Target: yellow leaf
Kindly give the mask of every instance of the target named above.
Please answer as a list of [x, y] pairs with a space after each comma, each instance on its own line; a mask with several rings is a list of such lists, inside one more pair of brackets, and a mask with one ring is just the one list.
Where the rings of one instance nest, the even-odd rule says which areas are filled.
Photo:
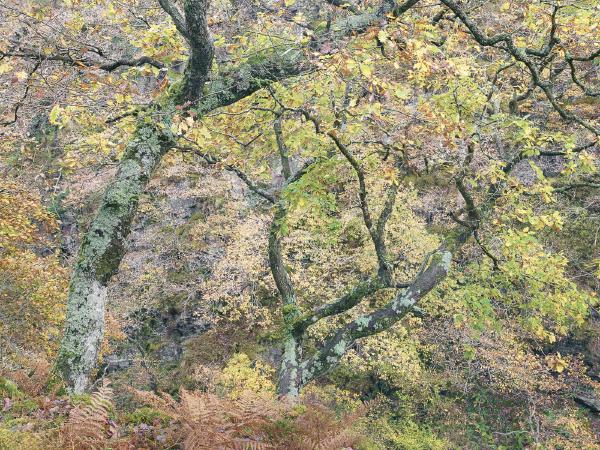
[[49, 120], [52, 125], [59, 125], [60, 123], [58, 120], [58, 118], [62, 110], [62, 109], [57, 103], [52, 109], [49, 115]]
[[372, 73], [372, 68], [369, 64], [363, 63], [361, 63], [359, 67], [363, 75], [367, 77], [371, 77], [373, 72]]
[[12, 66], [9, 64], [5, 62], [0, 64], [0, 75], [1, 75], [8, 72], [12, 69]]
[[378, 38], [380, 42], [385, 43], [389, 38], [389, 37], [388, 33], [384, 30], [383, 29], [378, 32]]
[[19, 81], [22, 81], [28, 78], [29, 75], [28, 74], [26, 71], [20, 71], [15, 74], [15, 75]]
[[564, 359], [562, 357], [560, 353], [555, 354], [557, 355], [548, 356], [545, 358], [547, 367], [551, 370], [559, 374], [563, 372], [568, 366], [568, 362]]

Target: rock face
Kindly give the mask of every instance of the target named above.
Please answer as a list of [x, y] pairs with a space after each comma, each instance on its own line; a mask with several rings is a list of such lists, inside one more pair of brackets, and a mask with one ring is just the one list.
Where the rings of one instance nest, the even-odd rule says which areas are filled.
[[[108, 354], [103, 357], [98, 376], [108, 375], [113, 380], [119, 380], [140, 388], [155, 388], [161, 378], [166, 379], [169, 371], [177, 370], [184, 352], [186, 341], [207, 331], [212, 325], [207, 319], [209, 306], [202, 298], [200, 286], [210, 273], [212, 265], [223, 256], [218, 239], [212, 239], [209, 245], [198, 239], [188, 234], [194, 224], [204, 221], [219, 210], [218, 200], [219, 196], [197, 181], [212, 177], [204, 169], [165, 159], [140, 201], [140, 206], [126, 243], [125, 253], [118, 272], [108, 283], [107, 333], [112, 343]], [[111, 330], [110, 323], [120, 323], [120, 330]]]
[[592, 411], [596, 413], [600, 413], [600, 399], [592, 389], [587, 391], [581, 391], [574, 394], [574, 400], [578, 403], [586, 407]]

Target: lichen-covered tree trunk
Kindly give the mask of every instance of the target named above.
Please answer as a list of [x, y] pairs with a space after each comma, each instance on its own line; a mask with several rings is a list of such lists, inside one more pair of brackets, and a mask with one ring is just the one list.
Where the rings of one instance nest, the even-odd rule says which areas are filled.
[[301, 357], [301, 346], [298, 338], [291, 333], [287, 333], [284, 338], [282, 358], [278, 375], [278, 380], [277, 391], [279, 396], [284, 397], [295, 398], [299, 396], [301, 385], [301, 373], [300, 369]]
[[[89, 374], [94, 368], [104, 333], [103, 329], [107, 282], [117, 270], [123, 255], [125, 241], [137, 207], [139, 197], [165, 152], [175, 145], [158, 126], [149, 124], [142, 118], [139, 126], [127, 148], [120, 164], [119, 172], [107, 189], [100, 207], [81, 245], [78, 259], [72, 275], [67, 305], [66, 325], [56, 368], [64, 377], [73, 392], [83, 392], [89, 384]], [[254, 64], [240, 64], [236, 69], [217, 74], [206, 87], [202, 98], [190, 106], [200, 116], [217, 108], [229, 105], [255, 92], [268, 82], [299, 74], [308, 67], [300, 52], [292, 51], [282, 55], [275, 53]], [[176, 111], [171, 106], [160, 109], [162, 123], [168, 128], [169, 118]], [[173, 103], [173, 99], [183, 100], [181, 92], [175, 89], [163, 101], [166, 105]], [[273, 67], [279, 69], [274, 74]]]
[[72, 274], [67, 307], [67, 321], [58, 361], [58, 367], [74, 392], [82, 392], [88, 387], [88, 375], [95, 366], [104, 332], [104, 313], [108, 280], [117, 270], [124, 252], [125, 241], [141, 195], [165, 151], [172, 145], [169, 140], [155, 125], [141, 124], [136, 131], [124, 154], [116, 177], [107, 188], [99, 209], [81, 245], [78, 260]]
[[428, 257], [418, 275], [408, 288], [401, 292], [386, 306], [371, 313], [360, 317], [351, 322], [341, 329], [318, 350], [312, 357], [301, 364], [301, 385], [304, 385], [313, 379], [327, 372], [336, 366], [347, 351], [358, 339], [380, 333], [388, 329], [412, 311], [416, 304], [421, 300], [446, 277], [449, 271], [452, 259], [452, 253], [445, 249], [441, 249]]
[[57, 366], [74, 393], [83, 392], [88, 386], [90, 373], [95, 366], [104, 333], [104, 314], [108, 281], [117, 270], [124, 253], [125, 242], [142, 193], [165, 152], [173, 146], [174, 142], [166, 130], [175, 111], [174, 105], [184, 105], [183, 109], [189, 108], [202, 97], [203, 89], [211, 68], [214, 49], [207, 22], [209, 0], [186, 0], [183, 19], [168, 0], [164, 0], [160, 4], [173, 19], [178, 29], [190, 45], [191, 54], [182, 82], [168, 93], [157, 108], [161, 114], [160, 124], [155, 124], [145, 116], [139, 120], [138, 127], [127, 147], [115, 180], [108, 186], [100, 207], [81, 245], [77, 262], [71, 279], [67, 305], [66, 326], [58, 358]]
[[423, 264], [422, 268], [408, 288], [401, 292], [386, 306], [371, 313], [360, 317], [349, 323], [339, 330], [308, 358], [301, 360], [300, 349], [300, 337], [292, 335], [284, 341], [284, 353], [279, 375], [279, 395], [286, 397], [297, 397], [303, 386], [337, 366], [346, 352], [358, 339], [380, 333], [388, 329], [404, 317], [433, 289], [446, 278], [451, 264], [452, 253], [444, 247], [429, 256]]
[[299, 367], [301, 360], [301, 347], [300, 336], [295, 333], [293, 325], [298, 318], [298, 311], [294, 286], [284, 263], [282, 251], [282, 239], [280, 227], [282, 221], [286, 215], [286, 207], [284, 199], [280, 199], [276, 205], [276, 211], [270, 227], [269, 244], [269, 265], [276, 285], [282, 297], [283, 307], [282, 312], [284, 323], [284, 337], [282, 359], [280, 365], [278, 384], [278, 393], [283, 397], [297, 397], [299, 393]]

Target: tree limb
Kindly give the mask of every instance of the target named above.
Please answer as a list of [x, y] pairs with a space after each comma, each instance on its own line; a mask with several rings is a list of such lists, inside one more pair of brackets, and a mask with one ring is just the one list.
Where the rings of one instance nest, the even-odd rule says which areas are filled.
[[283, 175], [286, 180], [291, 177], [291, 171], [289, 159], [289, 151], [285, 143], [282, 132], [282, 113], [279, 113], [276, 118], [273, 125], [275, 137], [282, 166], [282, 171]]
[[442, 246], [426, 258], [421, 269], [409, 287], [384, 307], [372, 313], [362, 316], [346, 325], [324, 344], [312, 357], [301, 364], [301, 379], [304, 384], [325, 373], [337, 364], [345, 353], [358, 339], [385, 331], [400, 320], [447, 275], [451, 264], [452, 256], [451, 252]]
[[507, 52], [516, 60], [522, 63], [526, 66], [530, 73], [532, 80], [536, 87], [540, 88], [552, 106], [563, 120], [574, 122], [596, 135], [600, 135], [600, 130], [575, 115], [561, 106], [558, 102], [550, 86], [542, 80], [540, 72], [535, 63], [528, 57], [528, 53], [535, 52], [537, 50], [527, 49], [522, 49], [516, 46], [511, 36], [507, 33], [503, 33], [488, 37], [465, 13], [458, 3], [453, 0], [441, 0], [460, 20], [479, 44], [485, 47], [495, 47], [502, 42], [505, 46], [500, 48]]
[[[246, 185], [251, 191], [265, 199], [270, 203], [276, 203], [276, 200], [274, 196], [265, 190], [261, 188], [246, 175], [242, 170], [235, 166], [230, 164], [223, 164], [224, 169], [237, 175]], [[214, 165], [223, 163], [220, 159], [208, 153], [203, 152], [199, 149], [189, 146], [178, 146], [180, 145], [174, 147], [181, 151], [193, 153], [199, 156], [206, 161], [207, 164]]]
[[181, 13], [174, 4], [171, 3], [171, 0], [158, 0], [158, 2], [162, 8], [171, 18], [176, 28], [181, 35], [187, 39], [188, 37], [188, 31], [186, 27], [185, 20]]
[[159, 61], [147, 56], [143, 56], [132, 59], [121, 59], [104, 63], [99, 63], [92, 60], [80, 58], [74, 58], [69, 55], [49, 55], [43, 54], [32, 49], [22, 49], [18, 51], [11, 51], [5, 52], [0, 50], [0, 57], [9, 57], [27, 59], [33, 60], [41, 62], [46, 61], [51, 61], [62, 62], [77, 67], [96, 68], [107, 72], [111, 72], [121, 67], [139, 67], [147, 64], [160, 69], [164, 68], [164, 64]]

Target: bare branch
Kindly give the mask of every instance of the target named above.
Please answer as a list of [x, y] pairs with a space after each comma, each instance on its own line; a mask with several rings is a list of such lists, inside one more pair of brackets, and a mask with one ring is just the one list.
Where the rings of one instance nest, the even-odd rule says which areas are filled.
[[561, 7], [557, 5], [553, 5], [553, 9], [551, 15], [551, 27], [549, 35], [549, 40], [541, 49], [537, 50], [532, 49], [528, 48], [525, 50], [527, 54], [532, 55], [538, 57], [546, 57], [551, 52], [555, 45], [560, 42], [556, 35], [557, 26], [556, 19], [557, 14]]
[[[284, 263], [282, 252], [281, 233], [281, 224], [287, 213], [284, 200], [280, 199], [276, 206], [276, 211], [273, 219], [271, 223], [269, 238], [269, 263], [273, 277], [279, 292], [281, 294], [284, 305], [290, 305], [295, 306], [296, 302], [296, 296], [293, 284]], [[295, 311], [289, 311], [291, 314]]]
[[467, 28], [471, 34], [480, 45], [487, 47], [495, 47], [503, 42], [504, 46], [498, 47], [507, 52], [516, 60], [522, 63], [526, 66], [530, 73], [532, 80], [536, 87], [540, 88], [552, 106], [564, 120], [576, 123], [590, 131], [596, 135], [600, 135], [600, 130], [580, 118], [564, 108], [559, 104], [549, 84], [545, 83], [542, 79], [540, 71], [532, 59], [529, 58], [526, 51], [516, 46], [511, 36], [507, 33], [503, 33], [489, 37], [469, 18], [455, 0], [441, 0], [461, 21]]
[[171, 0], [158, 0], [158, 2], [164, 11], [170, 16], [174, 23], [179, 33], [187, 39], [188, 30], [187, 30], [183, 16], [181, 12], [177, 9], [175, 5], [171, 3]]
[[408, 0], [403, 3], [394, 7], [392, 11], [393, 15], [397, 17], [403, 14], [407, 11], [412, 7], [417, 4], [419, 0]]
[[331, 131], [326, 134], [331, 138], [345, 158], [349, 162], [356, 174], [359, 182], [359, 194], [360, 206], [362, 211], [364, 222], [370, 233], [374, 232], [373, 227], [373, 223], [369, 209], [367, 197], [366, 183], [365, 178], [364, 171], [361, 165], [354, 157], [346, 146], [340, 140], [335, 132]]
[[13, 114], [13, 119], [6, 121], [0, 122], [0, 126], [7, 126], [15, 123], [18, 119], [18, 114], [19, 110], [27, 98], [30, 88], [30, 80], [32, 76], [39, 68], [41, 64], [41, 61], [37, 61], [29, 72], [26, 86], [24, 91], [20, 99], [16, 103], [14, 107]]
[[159, 61], [147, 56], [143, 56], [133, 59], [121, 59], [103, 63], [99, 63], [92, 60], [81, 58], [74, 58], [69, 55], [46, 55], [32, 49], [22, 49], [18, 51], [4, 52], [0, 50], [0, 57], [9, 57], [27, 59], [33, 60], [41, 62], [46, 61], [51, 61], [62, 62], [77, 67], [96, 68], [107, 72], [111, 72], [121, 67], [139, 67], [147, 64], [160, 69], [164, 68], [164, 64]]
[[354, 170], [357, 176], [359, 183], [359, 200], [364, 222], [375, 248], [379, 265], [379, 274], [387, 285], [391, 285], [393, 281], [393, 270], [387, 259], [387, 255], [384, 238], [384, 230], [385, 224], [394, 204], [397, 188], [392, 187], [388, 201], [379, 220], [382, 229], [377, 228], [374, 224], [370, 211], [367, 196], [367, 191], [364, 171], [361, 164], [356, 160], [347, 147], [343, 144], [334, 131], [326, 133], [333, 141]]
[[595, 97], [600, 96], [600, 91], [592, 91], [582, 83], [579, 79], [576, 74], [576, 68], [574, 63], [575, 59], [569, 55], [566, 55], [565, 59], [569, 67], [572, 81], [579, 87], [586, 96]]
[[271, 203], [275, 203], [276, 201], [275, 197], [264, 189], [261, 188], [254, 182], [240, 169], [233, 165], [224, 163], [218, 158], [208, 153], [200, 151], [200, 149], [189, 146], [175, 146], [175, 148], [181, 151], [196, 154], [205, 160], [207, 164], [212, 165], [222, 164], [224, 169], [236, 174], [247, 186], [251, 191], [260, 196]]
[[492, 261], [493, 266], [493, 270], [498, 270], [499, 268], [499, 262], [498, 258], [493, 255], [482, 242], [480, 239], [479, 235], [478, 230], [474, 230], [473, 233], [474, 238], [477, 243], [485, 255], [491, 259]]

